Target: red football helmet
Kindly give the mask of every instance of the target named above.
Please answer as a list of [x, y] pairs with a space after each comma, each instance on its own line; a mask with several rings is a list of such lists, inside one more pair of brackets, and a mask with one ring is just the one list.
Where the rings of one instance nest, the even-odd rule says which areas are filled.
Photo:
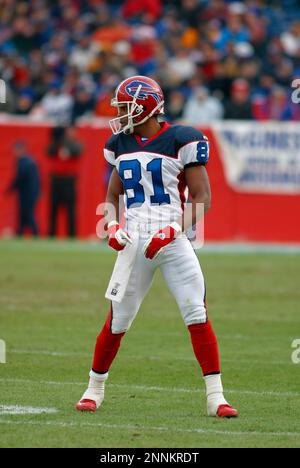
[[117, 107], [127, 105], [127, 114], [119, 116], [109, 121], [110, 126], [114, 134], [118, 134], [122, 132], [129, 134], [133, 133], [135, 126], [142, 124], [154, 115], [160, 114], [164, 114], [164, 98], [163, 93], [159, 85], [154, 80], [144, 76], [133, 76], [120, 83], [116, 90], [115, 95], [111, 102], [112, 107]]

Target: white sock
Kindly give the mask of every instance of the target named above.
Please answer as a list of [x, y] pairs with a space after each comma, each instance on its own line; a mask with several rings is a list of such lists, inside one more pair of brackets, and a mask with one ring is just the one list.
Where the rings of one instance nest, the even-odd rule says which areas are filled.
[[228, 404], [224, 397], [223, 392], [223, 388], [221, 378], [221, 374], [217, 374], [215, 375], [209, 375], [204, 377], [205, 382], [206, 386], [207, 404], [207, 410], [209, 416], [216, 416], [219, 405]]
[[107, 380], [109, 374], [108, 373], [102, 374], [98, 374], [91, 370], [89, 374], [90, 378], [89, 381], [88, 388], [83, 395], [81, 399], [89, 399], [95, 401], [98, 409], [104, 398], [105, 385], [105, 381]]
[[92, 370], [91, 370], [89, 374], [90, 378], [90, 384], [91, 382], [93, 383], [102, 382], [108, 379], [109, 373], [101, 374], [97, 373]]

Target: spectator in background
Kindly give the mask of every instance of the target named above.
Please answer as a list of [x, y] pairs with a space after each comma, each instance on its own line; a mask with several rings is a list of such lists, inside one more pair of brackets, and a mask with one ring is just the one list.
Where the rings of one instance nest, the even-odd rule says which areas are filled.
[[83, 85], [79, 85], [75, 90], [74, 101], [72, 109], [72, 124], [76, 123], [77, 119], [81, 117], [91, 115], [94, 109], [95, 105], [94, 98], [91, 92]]
[[33, 98], [31, 94], [27, 93], [23, 92], [25, 93], [20, 94], [17, 98], [15, 109], [15, 113], [18, 115], [26, 115], [31, 111], [33, 104]]
[[184, 109], [183, 115], [183, 119], [187, 124], [194, 125], [213, 122], [222, 119], [223, 115], [223, 107], [219, 100], [214, 97], [209, 95], [208, 89], [204, 87], [198, 87], [200, 88], [195, 88]]
[[16, 159], [16, 166], [15, 175], [11, 184], [7, 190], [7, 192], [16, 191], [18, 198], [19, 211], [18, 212], [18, 220], [17, 235], [22, 236], [26, 228], [29, 228], [34, 236], [38, 236], [39, 230], [35, 218], [35, 208], [40, 192], [40, 178], [38, 168], [36, 163], [28, 154], [26, 143], [22, 141], [18, 141], [14, 147], [14, 155]]
[[176, 50], [174, 57], [169, 60], [167, 64], [168, 71], [173, 80], [179, 84], [183, 83], [186, 80], [191, 79], [194, 75], [196, 71], [196, 66], [194, 61], [189, 52], [186, 49], [183, 48]]
[[255, 119], [260, 121], [273, 120], [281, 121], [294, 120], [300, 120], [299, 106], [292, 103], [290, 96], [287, 96], [283, 88], [277, 85], [273, 87], [270, 95], [266, 97], [257, 97], [253, 104], [253, 111]]
[[184, 22], [192, 28], [195, 29], [198, 27], [200, 16], [200, 2], [197, 1], [199, 0], [182, 0], [179, 5], [180, 11], [180, 16]]
[[159, 17], [162, 9], [161, 0], [138, 0], [140, 1], [132, 0], [125, 0], [122, 7], [122, 13], [125, 18], [134, 18], [139, 17], [146, 14], [146, 15], [156, 21]]
[[226, 102], [225, 107], [225, 113], [224, 118], [227, 119], [244, 120], [248, 120], [252, 119], [252, 113], [250, 95], [250, 89], [249, 85], [247, 81], [243, 79], [237, 79], [232, 83], [231, 92], [231, 99]]
[[168, 100], [167, 110], [166, 115], [166, 119], [171, 122], [174, 122], [181, 119], [183, 114], [183, 111], [185, 103], [185, 97], [183, 93], [175, 90], [170, 93]]
[[280, 37], [282, 46], [286, 54], [291, 57], [300, 57], [300, 21], [295, 21], [295, 22], [291, 24], [290, 29], [282, 33]]
[[227, 47], [229, 43], [235, 43], [233, 44], [242, 43], [248, 43], [250, 38], [249, 33], [247, 27], [243, 23], [239, 15], [231, 15], [228, 19], [227, 25], [222, 29], [222, 33], [219, 41], [215, 44], [217, 48], [225, 52]]
[[61, 87], [61, 83], [57, 80], [56, 80], [51, 83], [50, 88], [48, 92], [43, 98], [41, 102], [40, 108], [38, 110], [42, 117], [52, 120], [55, 125], [62, 126], [66, 126], [70, 124], [72, 115], [73, 99], [69, 94], [64, 93]]
[[216, 64], [214, 77], [209, 81], [209, 86], [210, 92], [219, 97], [220, 101], [224, 101], [225, 96], [229, 96], [230, 94], [231, 85], [232, 81], [228, 75], [226, 71], [226, 67], [224, 62], [219, 62]]
[[82, 34], [77, 44], [74, 48], [72, 52], [69, 60], [69, 64], [74, 67], [81, 72], [88, 70], [90, 65], [95, 59], [100, 50], [100, 45], [95, 42], [92, 42], [88, 34]]
[[261, 96], [264, 98], [270, 96], [270, 95], [275, 84], [275, 79], [272, 75], [264, 73], [264, 74], [260, 76], [258, 87], [254, 88], [253, 95], [255, 99], [257, 96]]
[[67, 128], [63, 127], [54, 127], [51, 136], [51, 141], [48, 148], [48, 155], [51, 159], [52, 163], [50, 171], [51, 175], [51, 184], [50, 195], [51, 203], [50, 226], [49, 234], [52, 238], [56, 233], [56, 229], [58, 212], [61, 207], [65, 207], [67, 211], [68, 223], [68, 233], [70, 238], [76, 236], [76, 201], [78, 168], [79, 158], [82, 152], [83, 148], [82, 144], [77, 140], [75, 128], [71, 127]]
[[286, 88], [290, 87], [291, 85], [291, 77], [293, 77], [293, 64], [292, 60], [288, 59], [283, 59], [281, 63], [281, 65], [276, 71], [276, 82], [280, 85]]
[[221, 20], [222, 20], [225, 24], [228, 16], [228, 7], [227, 3], [222, 0], [210, 0], [210, 1], [206, 3], [201, 13], [201, 17], [202, 21], [206, 22], [214, 19], [217, 18]]
[[33, 26], [29, 19], [24, 16], [18, 16], [13, 23], [12, 35], [11, 40], [12, 43], [16, 49], [21, 54], [25, 54], [30, 52], [34, 45], [34, 31]]
[[140, 26], [136, 26], [132, 35], [131, 46], [131, 52], [132, 58], [134, 62], [137, 66], [140, 74], [148, 74], [152, 72], [155, 68], [155, 64], [154, 57], [157, 44], [156, 32], [154, 27], [150, 25], [144, 25]]

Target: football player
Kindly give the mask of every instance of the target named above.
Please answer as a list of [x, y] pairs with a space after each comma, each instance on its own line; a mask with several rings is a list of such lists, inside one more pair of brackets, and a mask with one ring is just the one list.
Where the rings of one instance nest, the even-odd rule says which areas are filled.
[[[104, 390], [110, 367], [118, 351], [122, 338], [129, 329], [151, 284], [155, 270], [159, 267], [168, 286], [175, 298], [189, 332], [195, 356], [202, 370], [206, 387], [208, 416], [234, 418], [239, 413], [224, 399], [217, 340], [207, 313], [205, 298], [205, 284], [201, 268], [192, 246], [185, 233], [188, 228], [196, 223], [199, 215], [198, 205], [204, 206], [204, 212], [209, 209], [211, 196], [208, 176], [205, 166], [209, 159], [209, 143], [207, 137], [193, 127], [178, 125], [171, 126], [166, 122], [160, 122], [158, 116], [164, 113], [164, 97], [160, 86], [153, 80], [144, 76], [135, 76], [124, 80], [117, 88], [111, 105], [117, 108], [118, 116], [109, 122], [113, 133], [106, 143], [104, 153], [106, 160], [114, 167], [108, 187], [106, 203], [115, 209], [107, 211], [106, 218], [108, 226], [109, 246], [119, 252], [118, 257], [106, 297], [111, 298], [111, 305], [107, 320], [97, 338], [88, 388], [76, 406], [79, 411], [97, 411], [104, 398]], [[126, 208], [125, 216], [126, 222], [124, 229], [120, 226], [119, 213], [119, 199], [124, 196]], [[188, 222], [184, 215], [186, 186], [190, 195], [192, 210]]]

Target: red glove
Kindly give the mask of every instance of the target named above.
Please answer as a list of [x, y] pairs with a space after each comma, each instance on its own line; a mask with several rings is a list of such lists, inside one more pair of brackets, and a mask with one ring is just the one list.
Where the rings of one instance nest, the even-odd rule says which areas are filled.
[[174, 240], [176, 236], [182, 232], [180, 225], [175, 222], [171, 224], [160, 230], [155, 234], [151, 236], [149, 240], [147, 240], [145, 244], [143, 249], [145, 257], [151, 260], [157, 258], [164, 248]]
[[132, 241], [128, 233], [127, 233], [121, 228], [117, 222], [118, 221], [111, 221], [108, 225], [108, 234], [109, 238], [108, 243], [110, 247], [117, 251], [120, 251], [124, 249], [127, 243], [133, 244], [132, 243]]

